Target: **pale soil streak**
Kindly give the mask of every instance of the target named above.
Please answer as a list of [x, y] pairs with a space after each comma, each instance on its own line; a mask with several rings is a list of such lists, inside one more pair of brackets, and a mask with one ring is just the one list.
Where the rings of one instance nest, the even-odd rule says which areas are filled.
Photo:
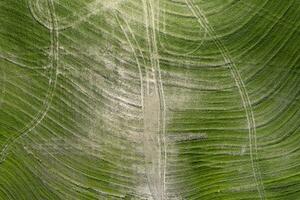
[[244, 109], [245, 109], [249, 132], [249, 141], [250, 155], [251, 163], [253, 174], [256, 184], [257, 189], [259, 193], [260, 199], [265, 199], [265, 192], [264, 187], [260, 173], [259, 167], [257, 163], [257, 154], [256, 133], [256, 129], [255, 120], [250, 99], [249, 98], [248, 94], [243, 81], [239, 72], [235, 64], [231, 58], [227, 49], [221, 41], [217, 38], [214, 30], [209, 23], [207, 19], [203, 13], [198, 6], [194, 5], [191, 0], [185, 0], [186, 4], [190, 9], [195, 17], [197, 18], [200, 25], [206, 28], [213, 39], [216, 45], [219, 49], [226, 63], [229, 63], [229, 68], [238, 88], [243, 104]]
[[166, 199], [165, 190], [165, 182], [166, 164], [167, 154], [165, 134], [165, 102], [160, 70], [159, 55], [157, 44], [156, 34], [157, 28], [155, 22], [157, 16], [155, 12], [154, 4], [159, 5], [157, 0], [143, 0], [144, 15], [147, 36], [147, 40], [149, 51], [151, 69], [146, 69], [147, 88], [144, 105], [144, 145], [146, 165], [150, 191], [153, 199], [158, 200]]
[[[130, 40], [129, 36], [126, 31], [124, 27], [122, 25], [120, 21], [120, 19], [118, 15], [114, 12], [115, 18], [116, 16], [117, 21], [123, 32], [125, 36], [127, 41], [129, 44], [132, 51], [138, 67], [139, 75], [140, 79], [140, 83], [141, 91], [140, 90], [141, 96], [141, 101], [142, 109], [144, 112], [144, 92], [143, 81], [143, 77], [140, 63], [136, 52], [134, 46]], [[127, 22], [126, 25], [128, 26]]]
[[51, 23], [52, 25], [50, 30], [51, 38], [51, 47], [52, 61], [51, 73], [49, 83], [49, 87], [44, 101], [43, 106], [39, 112], [35, 115], [34, 119], [29, 122], [25, 127], [18, 131], [16, 136], [14, 137], [9, 138], [2, 149], [0, 153], [1, 154], [0, 163], [4, 161], [6, 157], [8, 149], [12, 145], [20, 138], [24, 136], [30, 132], [36, 127], [37, 127], [47, 114], [50, 107], [56, 86], [58, 70], [59, 52], [59, 44], [58, 37], [59, 34], [56, 28], [57, 26], [57, 22], [53, 0], [48, 0], [49, 14], [50, 12], [51, 19]]
[[[143, 76], [140, 63], [134, 46], [129, 37], [133, 38], [135, 44], [138, 48], [139, 52], [142, 57], [144, 62], [144, 66], [146, 66], [146, 62], [144, 58], [140, 47], [129, 25], [125, 19], [123, 19], [126, 25], [127, 31], [126, 31], [120, 21], [120, 18], [116, 13], [115, 16], [118, 22], [118, 23], [121, 28], [132, 51], [137, 64], [140, 78], [141, 96], [141, 101], [142, 109], [144, 124], [144, 130], [141, 138], [143, 142], [143, 150], [145, 153], [146, 175], [147, 174], [148, 185], [150, 184], [149, 190], [154, 198], [160, 198], [154, 195], [162, 193], [160, 190], [161, 186], [155, 187], [153, 186], [160, 183], [160, 175], [157, 171], [157, 165], [159, 165], [157, 155], [160, 155], [160, 151], [158, 147], [160, 145], [156, 139], [159, 135], [158, 123], [157, 119], [159, 119], [160, 107], [156, 106], [159, 104], [159, 100], [156, 95], [150, 97], [144, 93], [145, 89], [149, 95], [149, 82], [146, 87], [144, 85]], [[148, 195], [145, 189], [143, 189], [144, 195]], [[146, 81], [148, 81], [148, 76], [146, 76]], [[130, 37], [127, 32], [128, 30], [130, 33]]]

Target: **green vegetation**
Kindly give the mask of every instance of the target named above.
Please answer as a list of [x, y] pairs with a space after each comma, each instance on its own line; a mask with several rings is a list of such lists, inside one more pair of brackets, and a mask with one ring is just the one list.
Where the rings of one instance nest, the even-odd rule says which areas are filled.
[[300, 44], [300, 0], [277, 1], [273, 0], [63, 0], [2, 0], [0, 4], [0, 200], [116, 199], [191, 200], [197, 199], [244, 200], [300, 200]]

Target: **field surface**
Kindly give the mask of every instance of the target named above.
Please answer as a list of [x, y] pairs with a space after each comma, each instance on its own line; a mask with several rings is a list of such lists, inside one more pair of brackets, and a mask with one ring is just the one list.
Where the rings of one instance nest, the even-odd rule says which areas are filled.
[[300, 0], [43, 0], [0, 0], [0, 200], [204, 200], [300, 200]]

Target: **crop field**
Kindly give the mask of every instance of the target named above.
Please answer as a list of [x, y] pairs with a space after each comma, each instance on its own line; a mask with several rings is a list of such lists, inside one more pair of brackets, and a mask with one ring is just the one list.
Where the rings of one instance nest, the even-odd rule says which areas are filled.
[[300, 200], [300, 0], [0, 0], [0, 200]]

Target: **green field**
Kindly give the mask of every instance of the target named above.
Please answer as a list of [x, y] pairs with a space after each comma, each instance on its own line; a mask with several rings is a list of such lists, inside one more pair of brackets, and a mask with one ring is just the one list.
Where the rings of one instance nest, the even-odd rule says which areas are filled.
[[43, 0], [0, 0], [0, 200], [124, 200], [300, 200], [300, 0]]

